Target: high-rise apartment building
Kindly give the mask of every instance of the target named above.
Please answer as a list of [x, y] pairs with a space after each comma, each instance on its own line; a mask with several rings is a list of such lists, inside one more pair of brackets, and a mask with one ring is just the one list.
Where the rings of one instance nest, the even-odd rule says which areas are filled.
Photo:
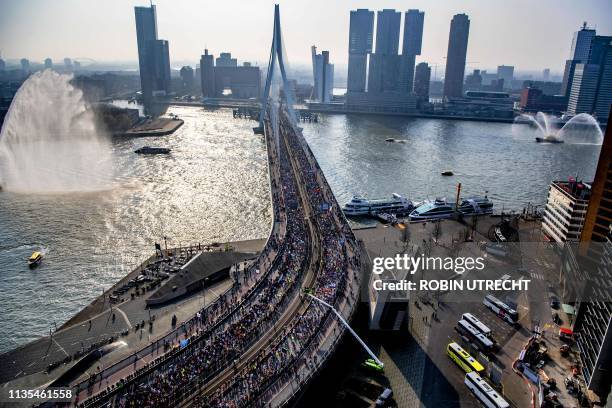
[[153, 62], [154, 70], [153, 94], [160, 94], [164, 95], [170, 92], [171, 80], [171, 76], [169, 54], [169, 45], [167, 40], [157, 39], [154, 43], [154, 58]]
[[[413, 81], [414, 59], [409, 63], [402, 66], [401, 61], [402, 56], [398, 54], [401, 23], [401, 13], [390, 9], [381, 10], [377, 12], [375, 52], [369, 55], [369, 63], [367, 56], [372, 50], [373, 13], [368, 10], [361, 9], [351, 12], [351, 20], [349, 38], [349, 50], [348, 89], [345, 106], [350, 111], [375, 113], [380, 112], [391, 112], [402, 113], [413, 112], [416, 108], [416, 98], [412, 91], [413, 86], [407, 83]], [[417, 20], [408, 26], [408, 40], [405, 44], [406, 52], [414, 56], [420, 52], [422, 24], [420, 12], [414, 10], [409, 13], [409, 20]], [[366, 87], [366, 72], [368, 77]]]
[[181, 83], [181, 87], [184, 92], [190, 92], [193, 90], [194, 80], [194, 69], [190, 66], [183, 66], [180, 70]]
[[416, 96], [417, 100], [417, 105], [420, 106], [424, 103], [427, 103], [429, 100], [429, 90], [431, 74], [431, 69], [426, 62], [421, 62], [416, 66], [414, 80], [414, 92]]
[[580, 182], [572, 178], [568, 181], [554, 181], [550, 184], [547, 202], [542, 223], [542, 230], [544, 234], [556, 242], [563, 243], [569, 241], [577, 242], [580, 238], [585, 219], [591, 193], [591, 188], [590, 184]]
[[371, 54], [370, 59], [367, 88], [369, 93], [378, 93], [390, 91], [397, 91], [398, 87], [399, 61], [398, 55], [401, 19], [401, 13], [391, 9], [385, 9], [377, 12], [376, 33], [376, 45], [375, 52]]
[[368, 55], [372, 52], [374, 20], [374, 12], [366, 9], [358, 9], [350, 12], [349, 43], [348, 73], [347, 78], [347, 92], [365, 92], [366, 88], [366, 80], [368, 59]]
[[157, 34], [156, 6], [152, 5], [149, 7], [135, 7], [135, 15], [137, 39], [141, 85], [145, 110], [148, 110], [154, 94], [166, 94], [170, 92], [170, 72], [169, 49], [168, 41], [158, 39]]
[[331, 102], [333, 91], [333, 85], [334, 65], [329, 63], [329, 51], [322, 51], [321, 54], [317, 54], [315, 45], [311, 47], [313, 70], [314, 84], [312, 98], [316, 101], [326, 103]]
[[412, 9], [405, 12], [402, 51], [400, 59], [399, 92], [409, 93], [413, 92], [414, 85], [415, 65], [416, 56], [421, 54], [423, 32], [424, 20], [424, 12]]
[[444, 97], [448, 98], [457, 97], [461, 97], [463, 93], [463, 88], [466, 60], [469, 32], [470, 20], [466, 14], [458, 14], [453, 17], [451, 23], [449, 37], [446, 66], [444, 84]]

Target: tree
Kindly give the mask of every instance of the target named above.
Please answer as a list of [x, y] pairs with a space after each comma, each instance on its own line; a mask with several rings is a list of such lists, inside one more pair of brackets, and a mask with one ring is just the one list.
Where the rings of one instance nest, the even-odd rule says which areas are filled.
[[408, 226], [406, 224], [405, 227], [401, 230], [400, 235], [400, 241], [402, 242], [403, 246], [403, 252], [406, 253], [411, 239], [411, 233]]
[[438, 242], [438, 241], [442, 234], [441, 223], [441, 222], [442, 221], [438, 220], [434, 222], [434, 227], [432, 232], [432, 236], [434, 239], [436, 243], [437, 246]]

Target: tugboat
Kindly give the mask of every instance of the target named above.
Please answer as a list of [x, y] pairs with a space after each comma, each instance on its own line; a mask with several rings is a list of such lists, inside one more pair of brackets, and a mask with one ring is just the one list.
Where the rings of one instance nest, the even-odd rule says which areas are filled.
[[564, 143], [564, 141], [560, 139], [559, 139], [552, 135], [549, 135], [545, 137], [536, 137], [535, 139], [537, 143], [550, 143], [557, 144]]
[[30, 268], [34, 268], [38, 266], [42, 261], [43, 256], [41, 252], [35, 251], [28, 260], [28, 265]]
[[169, 154], [171, 150], [167, 148], [145, 146], [136, 150], [135, 149], [135, 153], [140, 154]]
[[442, 177], [443, 176], [452, 176], [455, 174], [452, 171], [448, 170], [441, 172]]

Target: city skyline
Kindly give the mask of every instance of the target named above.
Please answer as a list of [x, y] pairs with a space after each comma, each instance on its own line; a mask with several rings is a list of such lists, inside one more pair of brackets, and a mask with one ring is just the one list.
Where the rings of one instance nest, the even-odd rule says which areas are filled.
[[[612, 23], [606, 18], [612, 11], [612, 5], [598, 0], [580, 6], [580, 13], [572, 2], [537, 2], [516, 1], [511, 8], [497, 6], [484, 1], [474, 0], [459, 3], [443, 2], [432, 5], [424, 1], [405, 2], [393, 1], [371, 2], [355, 1], [339, 4], [328, 4], [316, 1], [305, 4], [280, 2], [286, 21], [284, 34], [290, 60], [297, 65], [310, 63], [310, 45], [316, 44], [322, 49], [329, 50], [332, 58], [338, 66], [347, 66], [349, 12], [358, 8], [368, 8], [374, 11], [391, 8], [403, 13], [410, 9], [425, 11], [422, 52], [415, 63], [426, 61], [441, 73], [445, 64], [449, 28], [452, 15], [465, 12], [471, 20], [466, 72], [474, 67], [493, 68], [499, 65], [513, 65], [518, 70], [541, 70], [549, 67], [554, 74], [560, 74], [569, 55], [572, 35], [585, 21], [603, 35], [612, 32]], [[125, 40], [135, 36], [133, 7], [149, 5], [146, 1], [109, 1], [101, 10], [73, 0], [54, 2], [38, 1], [34, 7], [31, 1], [3, 5], [0, 15], [0, 39], [0, 51], [5, 59], [17, 60], [23, 57], [41, 62], [48, 57], [60, 62], [65, 56], [88, 58], [101, 62], [138, 62], [136, 42]], [[239, 5], [241, 12], [236, 16], [236, 2], [212, 3], [185, 2], [178, 8], [163, 0], [154, 3], [158, 9], [159, 36], [170, 41], [170, 58], [173, 69], [180, 68], [181, 62], [197, 62], [204, 49], [208, 48], [215, 54], [226, 51], [232, 52], [241, 61], [263, 62], [268, 51], [270, 12], [274, 2], [262, 1]], [[523, 29], [537, 26], [544, 17], [555, 24], [546, 26], [546, 30]], [[94, 21], [108, 21], [97, 29]], [[244, 41], [244, 33], [248, 33], [250, 41]], [[489, 41], [494, 35], [496, 42]]]

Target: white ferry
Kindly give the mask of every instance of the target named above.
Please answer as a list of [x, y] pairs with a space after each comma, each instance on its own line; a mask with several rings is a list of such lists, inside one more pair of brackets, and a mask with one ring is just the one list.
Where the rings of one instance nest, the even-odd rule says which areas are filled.
[[476, 215], [493, 214], [493, 202], [486, 196], [475, 196], [463, 199], [459, 207], [459, 211], [464, 215]]
[[[449, 203], [443, 198], [438, 198], [433, 201], [426, 201], [409, 214], [410, 221], [421, 221], [441, 219], [451, 218], [455, 213], [455, 203]], [[491, 214], [493, 211], [493, 202], [486, 196], [482, 197], [478, 196], [463, 199], [457, 210], [464, 215], [480, 215]]]
[[451, 218], [455, 212], [455, 204], [447, 203], [445, 198], [438, 198], [434, 200], [427, 200], [408, 215], [411, 221], [425, 221], [429, 220]]
[[351, 201], [344, 206], [343, 210], [346, 216], [354, 216], [375, 215], [379, 213], [397, 214], [408, 213], [415, 208], [414, 204], [408, 199], [394, 192], [391, 198], [385, 198], [369, 199], [359, 196], [354, 196]]

